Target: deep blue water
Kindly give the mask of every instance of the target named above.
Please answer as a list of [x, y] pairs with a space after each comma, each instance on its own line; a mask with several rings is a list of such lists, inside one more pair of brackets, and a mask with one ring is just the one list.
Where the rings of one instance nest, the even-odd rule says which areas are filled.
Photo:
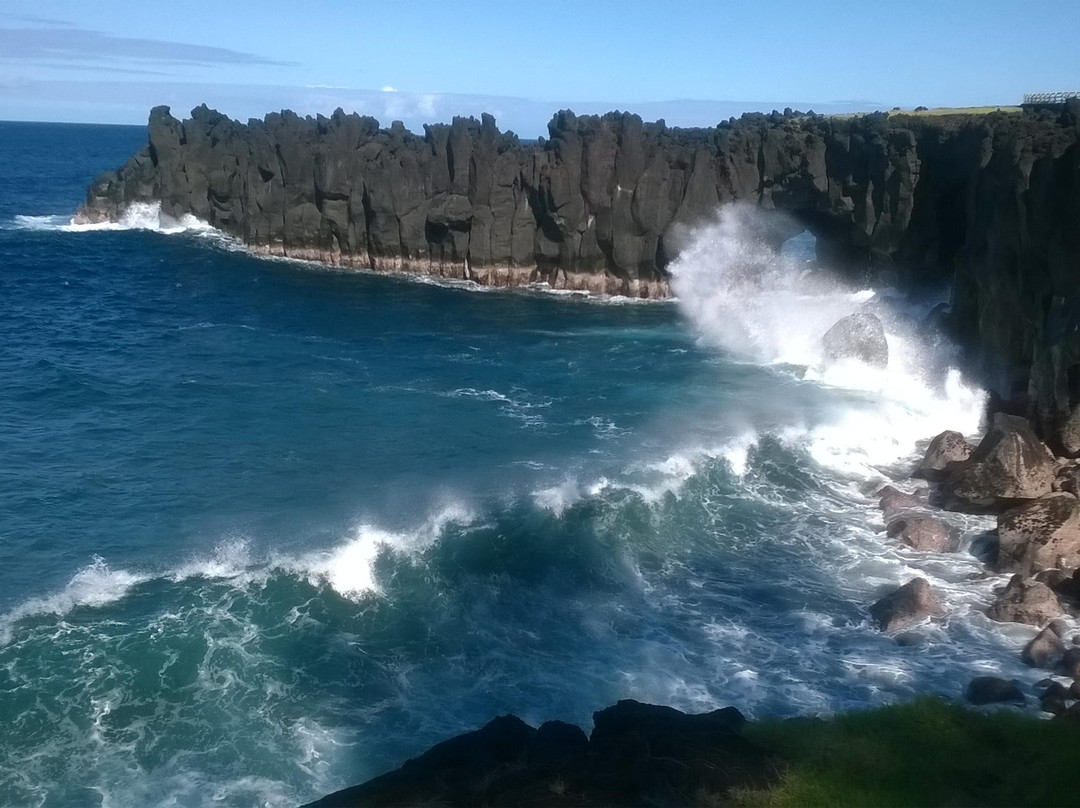
[[[811, 311], [716, 292], [709, 273], [722, 275], [730, 232], [702, 236], [682, 305], [588, 302], [535, 291], [483, 292], [254, 258], [211, 232], [65, 228], [93, 175], [118, 165], [146, 139], [142, 128], [0, 123], [0, 727], [0, 805], [290, 805], [379, 773], [446, 736], [511, 711], [535, 722], [557, 717], [589, 726], [591, 712], [625, 696], [699, 710], [731, 703], [756, 716], [851, 708], [927, 691], [954, 693], [978, 668], [1027, 675], [1014, 659], [1020, 635], [1004, 636], [977, 612], [993, 582], [962, 584], [979, 567], [970, 557], [919, 557], [887, 543], [868, 492], [910, 462], [916, 441], [949, 426], [971, 429], [977, 394], [922, 388], [902, 374], [870, 389], [801, 361]], [[909, 647], [878, 635], [866, 622], [865, 605], [915, 571], [928, 576], [948, 594], [954, 615]], [[814, 313], [856, 307], [852, 294], [832, 292], [811, 302]]]

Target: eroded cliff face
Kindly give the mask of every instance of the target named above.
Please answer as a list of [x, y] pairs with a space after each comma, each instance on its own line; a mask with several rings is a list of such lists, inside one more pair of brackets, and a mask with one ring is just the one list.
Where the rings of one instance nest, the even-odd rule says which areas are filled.
[[371, 268], [421, 272], [503, 285], [544, 280], [555, 286], [655, 297], [667, 294], [665, 266], [678, 253], [680, 233], [713, 216], [720, 203], [738, 200], [805, 213], [838, 257], [885, 260], [899, 249], [911, 215], [920, 166], [914, 133], [889, 126], [885, 115], [838, 122], [816, 117], [752, 116], [708, 130], [678, 130], [622, 113], [580, 118], [565, 110], [551, 120], [549, 140], [529, 145], [497, 129], [491, 116], [428, 127], [421, 138], [398, 125], [382, 130], [374, 119], [336, 112], [329, 118], [300, 118], [289, 111], [241, 124], [202, 106], [182, 123], [160, 106], [151, 112], [148, 147], [120, 170], [97, 179], [79, 216], [90, 221], [113, 218], [131, 202], [159, 200], [166, 216], [194, 215], [266, 252]]
[[[654, 298], [668, 295], [666, 268], [693, 226], [712, 218], [720, 204], [738, 200], [786, 212], [817, 235], [819, 258], [830, 268], [906, 282], [953, 282], [953, 325], [974, 349], [985, 378], [1013, 407], [1027, 407], [1046, 436], [1057, 435], [1080, 396], [1080, 165], [1077, 122], [1079, 103], [1058, 114], [965, 116], [941, 118], [873, 115], [843, 119], [806, 115], [748, 115], [710, 129], [680, 130], [621, 113], [579, 118], [563, 110], [549, 124], [550, 138], [533, 144], [498, 130], [491, 116], [427, 127], [423, 136], [338, 110], [331, 117], [301, 118], [289, 111], [241, 124], [203, 106], [181, 123], [163, 106], [151, 111], [148, 146], [118, 171], [98, 177], [77, 217], [85, 222], [113, 219], [133, 202], [159, 201], [164, 216], [193, 215], [242, 240], [256, 251], [348, 266], [422, 273], [505, 287], [544, 281], [553, 287]], [[792, 232], [787, 218], [769, 232], [777, 245]]]

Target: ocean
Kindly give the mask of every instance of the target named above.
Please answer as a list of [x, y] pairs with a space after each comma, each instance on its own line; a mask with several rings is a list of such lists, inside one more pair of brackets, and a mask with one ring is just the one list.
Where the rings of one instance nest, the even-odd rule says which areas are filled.
[[[146, 140], [143, 127], [0, 123], [0, 727], [0, 804], [22, 806], [289, 806], [379, 774], [443, 739], [511, 711], [532, 723], [558, 718], [591, 727], [591, 712], [627, 697], [697, 712], [731, 704], [753, 717], [823, 714], [934, 693], [956, 697], [974, 674], [1032, 677], [1017, 655], [1030, 629], [997, 625], [981, 614], [999, 583], [968, 550], [993, 520], [949, 515], [965, 539], [956, 555], [920, 554], [886, 538], [873, 491], [910, 470], [926, 440], [945, 428], [978, 433], [984, 394], [955, 369], [954, 352], [924, 319], [948, 289], [914, 299], [854, 286], [811, 268], [812, 239], [804, 233], [776, 257], [755, 246], [752, 211], [732, 208], [698, 230], [672, 270], [678, 301], [658, 303], [590, 299], [542, 290], [492, 291], [259, 258], [197, 221], [162, 224], [153, 208], [134, 209], [119, 225], [75, 227], [69, 221], [94, 175], [119, 165]], [[897, 642], [872, 628], [866, 607], [917, 574], [943, 592], [950, 616]], [[822, 362], [820, 336], [836, 319], [868, 306], [884, 319], [890, 343], [889, 369]]]

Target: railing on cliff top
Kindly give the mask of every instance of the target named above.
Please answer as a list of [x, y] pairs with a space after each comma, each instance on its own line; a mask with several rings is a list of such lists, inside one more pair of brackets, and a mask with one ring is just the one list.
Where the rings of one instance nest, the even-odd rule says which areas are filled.
[[1080, 98], [1080, 91], [1073, 91], [1069, 92], [1037, 93], [1024, 94], [1022, 103], [1025, 105], [1064, 105], [1067, 100], [1075, 98]]

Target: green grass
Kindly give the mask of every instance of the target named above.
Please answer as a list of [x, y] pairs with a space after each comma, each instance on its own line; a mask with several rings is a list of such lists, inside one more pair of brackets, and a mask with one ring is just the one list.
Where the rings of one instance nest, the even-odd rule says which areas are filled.
[[904, 115], [908, 116], [929, 117], [951, 115], [984, 115], [996, 112], [1018, 113], [1022, 111], [1020, 106], [985, 106], [981, 107], [965, 107], [953, 108], [945, 107], [922, 110], [890, 110], [890, 116]]
[[764, 789], [735, 792], [735, 804], [749, 808], [833, 806], [1054, 806], [1080, 805], [1080, 723], [1069, 720], [1047, 721], [1005, 709], [982, 713], [937, 699], [923, 699], [911, 703], [840, 715], [829, 720], [811, 719], [752, 723], [746, 730], [747, 737], [775, 753], [783, 762], [778, 780]]

